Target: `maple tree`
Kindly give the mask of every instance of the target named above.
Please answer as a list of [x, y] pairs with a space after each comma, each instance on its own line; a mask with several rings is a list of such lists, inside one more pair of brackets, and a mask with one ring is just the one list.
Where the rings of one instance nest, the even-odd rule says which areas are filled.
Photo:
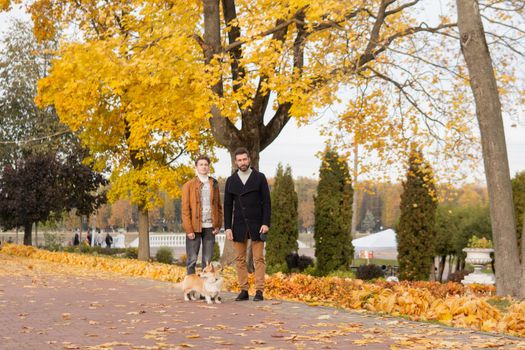
[[[45, 40], [54, 34], [55, 23], [78, 23], [82, 31], [84, 41], [64, 43], [52, 64], [50, 75], [40, 81], [38, 102], [42, 106], [53, 106], [62, 122], [71, 128], [90, 151], [89, 161], [96, 169], [110, 172], [111, 187], [107, 197], [112, 201], [128, 197], [139, 209], [139, 259], [149, 259], [149, 232], [148, 211], [162, 201], [159, 192], [162, 188], [174, 197], [180, 194], [179, 186], [193, 171], [180, 160], [185, 154], [194, 155], [210, 148], [213, 142], [207, 131], [207, 77], [196, 63], [200, 53], [198, 45], [191, 36], [196, 20], [200, 14], [198, 6], [172, 7], [166, 10], [161, 4], [146, 2], [141, 3], [117, 2], [102, 8], [95, 3], [86, 4], [64, 1], [46, 3], [36, 1], [29, 7], [35, 21], [35, 34]], [[161, 39], [166, 46], [161, 48], [151, 43]], [[173, 27], [168, 29], [159, 24], [169, 22]], [[166, 18], [179, 18], [174, 23]], [[167, 30], [171, 35], [164, 39]], [[57, 11], [46, 12], [51, 7]]]

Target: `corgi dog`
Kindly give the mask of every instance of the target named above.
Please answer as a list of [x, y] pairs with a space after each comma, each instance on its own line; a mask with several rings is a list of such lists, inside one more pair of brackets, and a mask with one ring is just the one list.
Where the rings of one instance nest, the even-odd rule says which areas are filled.
[[210, 263], [198, 274], [186, 275], [181, 285], [184, 295], [184, 301], [197, 300], [202, 294], [208, 304], [216, 303], [219, 304], [221, 303], [219, 295], [223, 283], [223, 279], [220, 273], [222, 269], [219, 264], [216, 268], [212, 263]]

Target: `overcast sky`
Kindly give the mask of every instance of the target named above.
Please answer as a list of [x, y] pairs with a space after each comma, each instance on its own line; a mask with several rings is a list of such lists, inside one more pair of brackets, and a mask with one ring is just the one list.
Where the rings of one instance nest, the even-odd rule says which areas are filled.
[[[323, 149], [325, 140], [319, 133], [319, 129], [334, 113], [329, 109], [308, 125], [299, 128], [293, 120], [289, 122], [279, 136], [261, 155], [260, 170], [270, 176], [274, 176], [278, 162], [291, 165], [294, 177], [302, 176], [317, 177], [320, 164], [316, 154]], [[505, 125], [511, 175], [519, 171], [525, 170], [525, 126], [521, 125], [511, 128], [512, 120], [505, 119]], [[230, 172], [230, 158], [226, 150], [218, 150], [217, 154], [219, 160], [215, 167], [215, 176], [228, 176]], [[23, 17], [22, 11], [16, 9], [8, 13], [0, 13], [0, 35], [3, 36], [8, 27], [9, 18], [16, 17]], [[434, 16], [442, 11], [440, 6], [434, 5], [426, 10], [428, 15]]]

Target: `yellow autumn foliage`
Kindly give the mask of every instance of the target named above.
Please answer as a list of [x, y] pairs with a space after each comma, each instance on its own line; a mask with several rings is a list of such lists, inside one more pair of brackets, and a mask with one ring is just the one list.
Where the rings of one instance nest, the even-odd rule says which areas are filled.
[[128, 276], [133, 276], [149, 278], [157, 280], [172, 282], [178, 282], [183, 279], [186, 273], [185, 269], [177, 266], [158, 263], [141, 261], [134, 259], [120, 259], [98, 256], [85, 255], [63, 252], [52, 252], [38, 249], [32, 246], [16, 245], [8, 245], [2, 247], [1, 252], [6, 254], [44, 260], [59, 263], [93, 268], [99, 271], [109, 271]]

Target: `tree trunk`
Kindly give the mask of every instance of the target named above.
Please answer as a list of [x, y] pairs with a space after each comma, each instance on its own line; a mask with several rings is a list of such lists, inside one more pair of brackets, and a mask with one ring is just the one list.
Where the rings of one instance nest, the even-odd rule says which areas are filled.
[[456, 266], [456, 271], [462, 271], [464, 268], [463, 263], [463, 259], [459, 256], [458, 255]]
[[467, 66], [476, 106], [476, 113], [479, 124], [486, 178], [490, 203], [491, 220], [496, 260], [497, 260], [496, 279], [497, 295], [507, 295], [518, 296], [521, 279], [520, 265], [519, 261], [510, 175], [499, 95], [489, 50], [486, 41], [477, 0], [457, 0], [458, 22], [462, 50]]
[[441, 255], [440, 258], [438, 272], [438, 280], [439, 282], [443, 282], [443, 276], [446, 263], [447, 255]]
[[150, 253], [149, 230], [149, 221], [148, 210], [142, 206], [138, 206], [138, 222], [139, 238], [138, 259], [144, 261], [148, 261], [150, 258]]
[[[520, 281], [525, 282], [525, 214], [524, 212], [524, 217], [522, 230], [521, 239], [521, 256], [520, 256], [522, 279], [523, 280]], [[525, 299], [525, 284], [521, 283], [519, 295], [520, 300], [521, 299]]]
[[454, 263], [455, 267], [453, 271], [454, 272], [460, 271], [460, 257], [458, 256], [456, 256], [455, 265]]
[[79, 237], [79, 241], [81, 245], [82, 242], [82, 226], [83, 222], [82, 215], [80, 215], [80, 222]]
[[32, 223], [26, 223], [24, 226], [24, 245], [32, 246]]
[[432, 257], [432, 262], [430, 266], [430, 271], [429, 280], [433, 282], [436, 281], [436, 274], [435, 261], [435, 257]]
[[358, 222], [358, 212], [357, 214], [358, 206], [358, 197], [356, 192], [358, 172], [358, 145], [359, 144], [355, 143], [354, 148], [354, 153], [353, 176], [353, 186], [354, 194], [353, 192], [352, 212], [351, 235], [354, 239], [356, 234], [356, 229]]

